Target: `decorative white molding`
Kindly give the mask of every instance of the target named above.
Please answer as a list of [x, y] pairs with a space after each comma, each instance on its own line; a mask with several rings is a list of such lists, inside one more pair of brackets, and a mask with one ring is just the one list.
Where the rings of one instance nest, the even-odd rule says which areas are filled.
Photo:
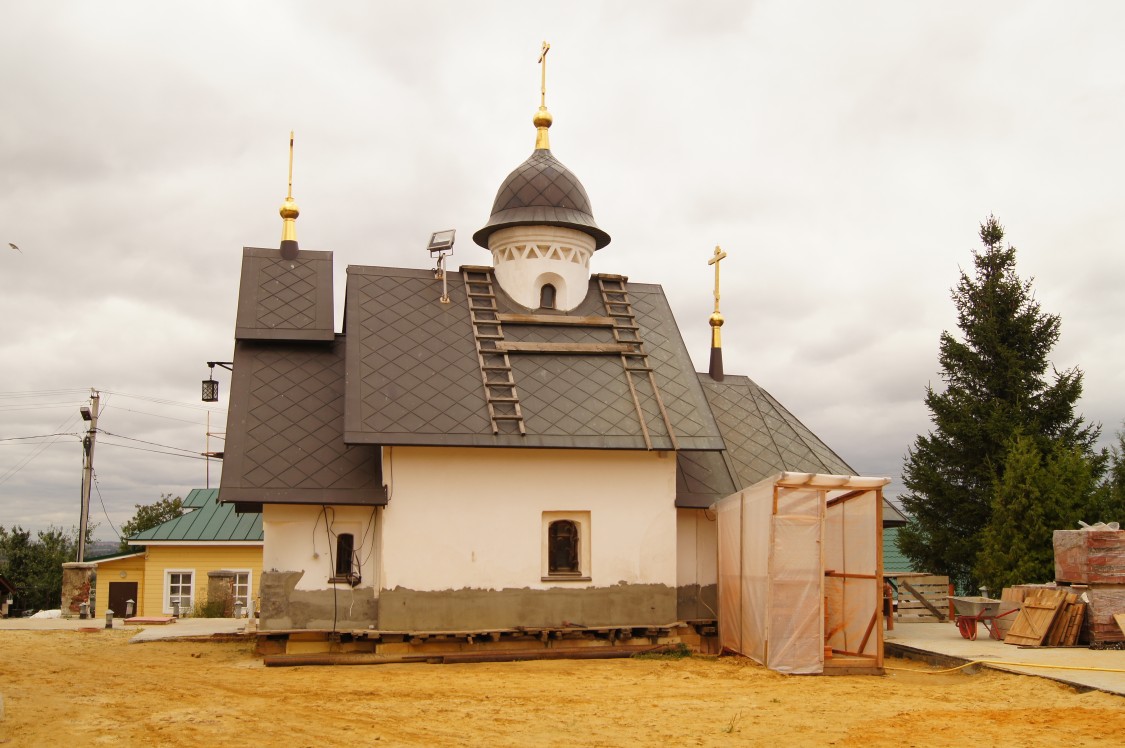
[[590, 270], [590, 260], [595, 249], [595, 238], [577, 230], [560, 227], [535, 225], [509, 227], [492, 233], [489, 239], [497, 281], [503, 290], [518, 303], [531, 309], [539, 308], [540, 290], [548, 282], [556, 287], [556, 309], [569, 312], [580, 304], [587, 294]]

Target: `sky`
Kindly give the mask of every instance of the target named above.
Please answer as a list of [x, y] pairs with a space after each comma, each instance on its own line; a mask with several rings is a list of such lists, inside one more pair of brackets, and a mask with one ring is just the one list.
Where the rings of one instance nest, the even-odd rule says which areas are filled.
[[1108, 445], [1125, 419], [1125, 215], [1121, 185], [1125, 173], [1125, 5], [1115, 2], [627, 2], [41, 3], [0, 0], [0, 446], [0, 527], [77, 526], [82, 462], [79, 409], [96, 387], [102, 403], [91, 514], [97, 537], [110, 540], [139, 505], [217, 483], [221, 465], [199, 455], [222, 447], [229, 373], [215, 369], [224, 400], [207, 407], [198, 395], [210, 361], [231, 360], [242, 246], [277, 247], [287, 180], [289, 131], [295, 131], [294, 191], [301, 248], [333, 251], [338, 331], [347, 265], [432, 267], [425, 247], [431, 231], [454, 228], [459, 236], [449, 266], [490, 262], [470, 236], [486, 223], [499, 183], [533, 151], [541, 41], [550, 41], [547, 76], [552, 152], [580, 178], [612, 243], [595, 255], [592, 270], [663, 285], [697, 369], [707, 367], [714, 247], [721, 244], [725, 372], [747, 375], [768, 390], [862, 474], [890, 476], [896, 494], [904, 456], [916, 436], [932, 428], [923, 400], [927, 384], [941, 386], [937, 340], [957, 323], [949, 291], [971, 266], [980, 222], [996, 214], [1044, 311], [1062, 317], [1062, 335], [1050, 358], [1059, 370], [1080, 366], [1086, 387], [1077, 412], [1101, 426]]

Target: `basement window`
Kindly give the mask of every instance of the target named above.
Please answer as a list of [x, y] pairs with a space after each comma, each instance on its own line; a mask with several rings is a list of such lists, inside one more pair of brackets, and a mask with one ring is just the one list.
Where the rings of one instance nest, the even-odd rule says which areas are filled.
[[590, 581], [590, 512], [544, 512], [542, 521], [543, 529], [543, 562], [542, 581]]
[[336, 536], [335, 574], [328, 579], [329, 583], [345, 583], [355, 587], [361, 580], [356, 559], [354, 543], [354, 535], [350, 533], [342, 533]]

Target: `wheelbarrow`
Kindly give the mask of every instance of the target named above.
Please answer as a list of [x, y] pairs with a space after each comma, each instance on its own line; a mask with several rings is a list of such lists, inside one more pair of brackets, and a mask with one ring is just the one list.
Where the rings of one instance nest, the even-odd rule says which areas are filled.
[[966, 639], [975, 640], [977, 636], [977, 623], [982, 624], [989, 632], [991, 638], [1001, 640], [998, 628], [994, 623], [996, 619], [1018, 612], [1014, 609], [998, 615], [1000, 600], [977, 596], [965, 597], [952, 597], [956, 615], [956, 624], [961, 635]]

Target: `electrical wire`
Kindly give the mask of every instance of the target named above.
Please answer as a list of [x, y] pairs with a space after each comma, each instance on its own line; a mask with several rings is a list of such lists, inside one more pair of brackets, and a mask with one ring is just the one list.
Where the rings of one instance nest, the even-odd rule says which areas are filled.
[[104, 514], [111, 528], [117, 536], [119, 541], [122, 540], [121, 534], [114, 525], [107, 512], [101, 492], [97, 474], [94, 472], [92, 476], [94, 485]]
[[125, 436], [104, 430], [99, 428], [97, 431], [108, 436], [160, 447], [177, 450], [191, 454], [200, 454], [195, 450], [187, 449], [140, 439]]
[[81, 415], [75, 412], [55, 428], [55, 435], [48, 437], [48, 440], [39, 444], [38, 447], [25, 457], [22, 461], [18, 462], [2, 474], [0, 474], [0, 485], [2, 485], [18, 473], [32, 461], [45, 451], [49, 447], [57, 443], [62, 436], [71, 434], [61, 433], [64, 429], [69, 428]]
[[175, 452], [169, 452], [138, 447], [110, 442], [101, 442], [106, 446], [114, 446], [114, 447], [146, 452], [189, 459], [205, 460], [210, 459], [201, 455], [184, 454]]

